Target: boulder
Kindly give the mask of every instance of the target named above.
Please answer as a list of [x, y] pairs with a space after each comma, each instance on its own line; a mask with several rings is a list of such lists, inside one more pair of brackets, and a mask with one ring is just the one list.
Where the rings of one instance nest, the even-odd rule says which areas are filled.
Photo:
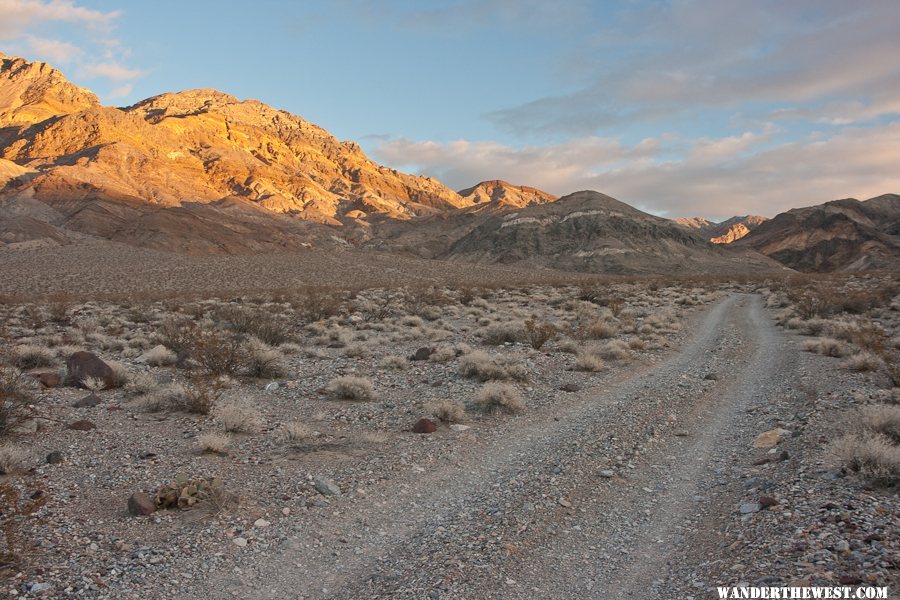
[[111, 367], [96, 355], [90, 352], [84, 351], [80, 351], [72, 354], [66, 361], [67, 375], [67, 384], [79, 387], [84, 387], [84, 380], [88, 378], [93, 378], [103, 380], [107, 387], [113, 387], [115, 383], [114, 375]]
[[61, 383], [61, 378], [59, 374], [55, 372], [40, 372], [36, 373], [32, 373], [32, 375], [43, 387], [50, 388], [58, 387]]
[[136, 492], [129, 497], [127, 505], [129, 514], [135, 516], [148, 515], [153, 513], [156, 509], [155, 502], [151, 496], [142, 492]]
[[413, 432], [420, 434], [429, 434], [435, 432], [437, 428], [436, 424], [428, 418], [421, 418], [413, 427]]
[[434, 353], [434, 349], [429, 347], [423, 347], [416, 350], [410, 358], [411, 361], [423, 361], [428, 360], [433, 353]]

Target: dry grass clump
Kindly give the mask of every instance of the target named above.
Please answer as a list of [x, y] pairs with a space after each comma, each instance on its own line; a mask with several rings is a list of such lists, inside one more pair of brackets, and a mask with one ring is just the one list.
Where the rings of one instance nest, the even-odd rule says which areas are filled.
[[884, 364], [881, 358], [872, 352], [862, 351], [852, 355], [844, 361], [843, 365], [851, 371], [862, 372], [876, 371]]
[[383, 369], [396, 370], [400, 370], [404, 369], [408, 366], [408, 362], [405, 357], [398, 355], [387, 355], [378, 362], [378, 366]]
[[9, 444], [0, 445], [0, 475], [11, 475], [24, 469], [24, 466], [28, 460], [28, 454], [22, 449], [16, 446]]
[[522, 413], [525, 408], [524, 400], [520, 392], [514, 387], [508, 384], [495, 382], [489, 382], [484, 385], [478, 393], [476, 401], [479, 409], [487, 413], [496, 413], [503, 412], [513, 414]]
[[438, 363], [446, 363], [456, 358], [457, 352], [453, 346], [444, 345], [436, 348], [434, 352], [429, 357], [430, 361]]
[[22, 380], [22, 374], [18, 369], [6, 367], [0, 367], [0, 437], [8, 433], [24, 420], [28, 418], [32, 411], [33, 398], [30, 392], [25, 386]]
[[354, 376], [344, 376], [333, 379], [328, 385], [327, 390], [335, 397], [342, 400], [365, 401], [371, 401], [375, 399], [375, 394], [372, 382], [366, 378]]
[[111, 385], [108, 387], [119, 388], [127, 386], [131, 377], [126, 367], [121, 363], [113, 361], [108, 361], [107, 363], [111, 370]]
[[231, 330], [235, 332], [252, 336], [266, 344], [275, 346], [291, 340], [291, 328], [286, 319], [277, 316], [262, 307], [251, 307], [232, 305], [225, 305], [216, 311], [214, 317], [216, 321], [224, 321]]
[[517, 380], [521, 381], [527, 379], [527, 371], [523, 365], [503, 359], [493, 357], [482, 351], [476, 350], [464, 355], [460, 358], [460, 373], [464, 376], [482, 381], [501, 380]]
[[598, 353], [604, 358], [608, 360], [627, 360], [631, 358], [631, 353], [626, 342], [619, 340], [611, 340], [599, 348]]
[[500, 345], [508, 343], [516, 343], [522, 338], [523, 324], [515, 322], [506, 322], [504, 323], [493, 323], [484, 328], [480, 333], [480, 337], [485, 344], [492, 345]]
[[201, 452], [219, 454], [225, 454], [231, 439], [228, 435], [211, 432], [199, 435], [197, 439], [198, 446], [200, 447]]
[[604, 362], [602, 357], [600, 348], [596, 346], [590, 346], [580, 350], [576, 355], [576, 360], [573, 368], [578, 371], [593, 372], [598, 372], [603, 370], [604, 366]]
[[237, 335], [212, 329], [198, 329], [195, 335], [189, 344], [188, 351], [191, 357], [203, 371], [213, 375], [237, 375], [245, 359], [243, 348], [240, 340]]
[[285, 424], [279, 429], [278, 436], [281, 442], [285, 445], [297, 447], [308, 444], [315, 436], [315, 432], [306, 425], [299, 422], [290, 422]]
[[442, 423], [461, 423], [465, 418], [465, 408], [462, 403], [446, 400], [441, 400], [427, 403], [425, 408], [428, 413]]
[[20, 369], [29, 369], [53, 365], [55, 361], [55, 355], [53, 351], [47, 347], [34, 344], [23, 344], [16, 346], [13, 350], [13, 364]]
[[895, 443], [900, 443], [900, 406], [882, 406], [872, 406], [864, 408], [861, 415], [861, 424], [868, 431], [886, 436]]
[[152, 366], [156, 366], [160, 367], [173, 365], [177, 360], [177, 355], [163, 345], [160, 344], [150, 349], [141, 356], [141, 360], [147, 364]]
[[226, 432], [241, 433], [253, 433], [259, 430], [263, 425], [263, 421], [262, 417], [257, 409], [248, 403], [237, 401], [219, 405], [215, 410], [215, 415], [222, 425]]
[[598, 320], [591, 323], [587, 326], [586, 337], [594, 339], [607, 339], [615, 337], [619, 333], [619, 329], [615, 324], [608, 321]]
[[145, 373], [137, 373], [131, 377], [126, 388], [126, 392], [134, 396], [140, 396], [145, 395], [159, 388], [159, 383], [153, 374], [144, 372]]
[[81, 385], [86, 389], [92, 392], [96, 392], [104, 390], [107, 386], [107, 382], [102, 378], [91, 377], [87, 377], [81, 380]]
[[879, 485], [893, 485], [900, 482], [900, 447], [892, 443], [891, 439], [881, 434], [871, 433], [846, 435], [835, 443], [834, 450], [849, 470], [855, 472]]
[[319, 287], [307, 287], [291, 302], [293, 306], [305, 320], [314, 322], [330, 318], [340, 313], [343, 301], [340, 294], [334, 289]]
[[812, 340], [804, 341], [803, 346], [804, 350], [821, 355], [840, 358], [845, 357], [849, 354], [850, 350], [845, 344], [838, 340], [832, 338], [825, 337]]
[[247, 373], [250, 377], [274, 379], [285, 376], [287, 372], [283, 354], [257, 338], [250, 338], [245, 347], [245, 365]]

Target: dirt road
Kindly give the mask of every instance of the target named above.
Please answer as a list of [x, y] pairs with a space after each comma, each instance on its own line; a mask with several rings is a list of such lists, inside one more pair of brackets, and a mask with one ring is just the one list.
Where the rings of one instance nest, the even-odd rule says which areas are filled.
[[736, 457], [746, 455], [757, 428], [747, 420], [748, 409], [778, 393], [790, 382], [797, 352], [765, 314], [759, 296], [732, 295], [709, 310], [686, 345], [666, 362], [635, 371], [612, 383], [579, 392], [578, 400], [555, 412], [532, 415], [526, 420], [510, 419], [509, 425], [471, 442], [473, 447], [457, 463], [397, 477], [368, 497], [345, 497], [319, 520], [287, 537], [265, 563], [242, 565], [238, 571], [216, 575], [192, 589], [215, 597], [292, 598], [671, 598], [673, 586], [686, 584], [668, 579], [680, 556], [702, 557], [704, 544], [714, 542], [715, 533], [698, 527], [712, 512], [737, 510], [726, 486]]

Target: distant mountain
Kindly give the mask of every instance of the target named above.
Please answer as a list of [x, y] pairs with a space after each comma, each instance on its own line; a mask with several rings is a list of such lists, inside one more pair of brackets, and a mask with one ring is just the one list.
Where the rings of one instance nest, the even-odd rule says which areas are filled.
[[460, 196], [469, 200], [475, 205], [481, 205], [488, 203], [504, 207], [524, 208], [531, 205], [548, 203], [557, 200], [556, 196], [532, 187], [514, 185], [501, 180], [482, 181], [474, 186], [458, 192]]
[[900, 268], [900, 195], [886, 194], [864, 201], [849, 199], [838, 200], [815, 206], [789, 210], [760, 225], [733, 245], [740, 247], [752, 248], [791, 268], [802, 271], [852, 271]]
[[704, 238], [715, 244], [729, 244], [745, 236], [754, 228], [768, 219], [761, 216], [748, 215], [732, 217], [722, 222], [713, 222], [702, 217], [684, 218], [673, 219], [677, 223], [689, 229], [698, 231]]

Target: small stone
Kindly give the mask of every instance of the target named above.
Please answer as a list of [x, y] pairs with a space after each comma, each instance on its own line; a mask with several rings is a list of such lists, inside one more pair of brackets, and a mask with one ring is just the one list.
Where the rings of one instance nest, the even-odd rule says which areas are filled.
[[43, 386], [47, 388], [53, 388], [58, 387], [61, 383], [61, 379], [59, 374], [55, 372], [41, 372], [39, 373], [33, 373], [32, 376]]
[[91, 430], [96, 429], [96, 425], [92, 422], [87, 420], [81, 420], [71, 423], [66, 427], [71, 430], [82, 431], [87, 431]]
[[471, 427], [467, 425], [459, 424], [451, 424], [450, 429], [455, 432], [463, 432], [469, 430]]
[[771, 448], [777, 445], [792, 433], [786, 429], [777, 428], [760, 434], [753, 440], [753, 448]]
[[47, 454], [46, 461], [49, 464], [59, 464], [63, 462], [64, 456], [62, 452], [57, 451], [53, 451]]
[[287, 507], [283, 507], [281, 511], [284, 516], [286, 517], [290, 515], [291, 511], [291, 509]]
[[136, 492], [131, 495], [128, 500], [128, 512], [133, 516], [149, 515], [156, 511], [155, 501], [148, 494], [141, 492]]
[[762, 508], [768, 508], [774, 506], [778, 504], [778, 500], [771, 496], [760, 496], [758, 502]]
[[29, 585], [29, 592], [32, 594], [39, 594], [50, 590], [52, 585], [46, 582], [37, 582]]
[[280, 387], [279, 386], [278, 382], [271, 382], [265, 386], [264, 391], [269, 392], [271, 392], [276, 390]]
[[413, 432], [420, 434], [429, 434], [434, 432], [438, 429], [435, 423], [429, 419], [422, 417], [413, 427]]
[[848, 553], [850, 550], [850, 545], [848, 541], [844, 540], [839, 540], [835, 546], [835, 551], [839, 553]]
[[605, 469], [607, 470], [601, 470], [599, 473], [600, 476], [604, 478], [612, 478], [615, 474], [613, 470]]
[[858, 585], [863, 582], [862, 578], [854, 575], [843, 575], [839, 577], [839, 585]]
[[760, 503], [754, 502], [749, 503], [742, 503], [739, 508], [740, 514], [750, 514], [758, 512], [762, 509]]
[[313, 485], [318, 492], [324, 496], [338, 496], [342, 494], [340, 488], [333, 480], [323, 477], [319, 477], [314, 480]]
[[72, 407], [79, 408], [87, 408], [94, 407], [101, 404], [102, 400], [99, 396], [92, 392], [88, 395], [75, 402]]
[[718, 374], [714, 373], [709, 373], [704, 376], [704, 380], [715, 381], [719, 379], [719, 378]]
[[259, 518], [254, 523], [254, 527], [260, 528], [264, 528], [268, 527], [272, 524], [271, 523], [265, 519]]
[[567, 508], [568, 508], [572, 506], [571, 502], [562, 497], [558, 499], [559, 506], [560, 505]]
[[239, 547], [245, 547], [248, 545], [248, 541], [246, 538], [240, 537], [236, 537], [232, 539], [232, 543]]
[[558, 388], [562, 391], [569, 393], [573, 393], [577, 392], [581, 390], [581, 386], [576, 383], [567, 383]]

